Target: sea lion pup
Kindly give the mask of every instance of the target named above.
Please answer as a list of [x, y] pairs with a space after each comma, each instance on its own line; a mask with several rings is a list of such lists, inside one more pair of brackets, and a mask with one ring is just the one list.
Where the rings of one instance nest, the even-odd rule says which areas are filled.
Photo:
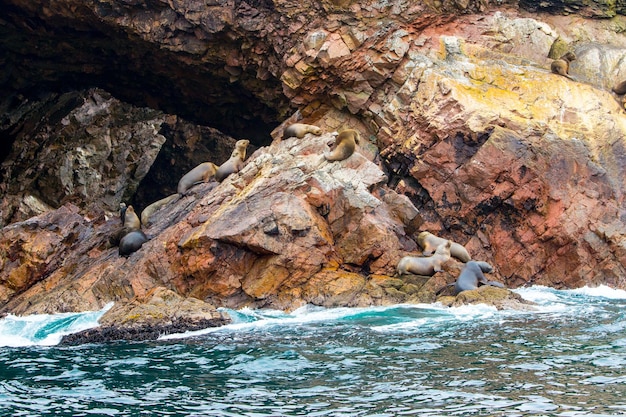
[[322, 134], [322, 130], [317, 126], [301, 123], [294, 123], [284, 128], [283, 133], [283, 140], [292, 137], [303, 138], [306, 133], [311, 133], [318, 136]]
[[139, 218], [135, 212], [133, 206], [129, 204], [124, 211], [123, 216], [123, 225], [126, 232], [129, 232], [135, 230], [139, 230], [141, 226], [141, 223]]
[[120, 241], [118, 250], [120, 256], [128, 256], [139, 249], [148, 239], [144, 232], [140, 230], [134, 230], [124, 236]]
[[356, 148], [356, 144], [358, 144], [360, 140], [360, 136], [359, 132], [353, 129], [345, 129], [338, 134], [335, 140], [335, 148], [330, 152], [324, 152], [324, 158], [329, 161], [340, 161], [346, 159], [353, 154]]
[[576, 59], [576, 55], [572, 52], [568, 52], [560, 58], [555, 60], [551, 64], [551, 70], [553, 73], [561, 75], [573, 80], [575, 79], [568, 74], [570, 63]]
[[[462, 291], [477, 289], [481, 285], [489, 285], [504, 288], [504, 285], [498, 282], [487, 280], [483, 273], [483, 271], [481, 263], [474, 261], [470, 261], [466, 263], [457, 280], [454, 284], [454, 295], [458, 295]], [[489, 263], [483, 263], [490, 267]]]
[[177, 191], [180, 194], [184, 194], [192, 186], [197, 183], [204, 182], [208, 182], [209, 178], [215, 175], [218, 168], [214, 163], [210, 162], [205, 162], [198, 165], [183, 176], [178, 182]]
[[215, 174], [215, 178], [218, 182], [222, 182], [227, 176], [233, 173], [240, 171], [243, 167], [243, 161], [245, 160], [247, 147], [249, 144], [249, 140], [243, 139], [236, 142], [235, 147], [229, 159], [221, 165], [220, 165]]
[[[429, 232], [425, 231], [419, 234], [417, 238], [417, 242], [419, 246], [423, 248], [423, 254], [427, 256], [431, 254], [439, 245], [446, 242], [446, 239], [441, 238]], [[456, 258], [463, 262], [468, 262], [471, 258], [468, 252], [464, 247], [464, 246], [452, 241], [452, 244], [450, 252], [452, 257]]]
[[626, 94], [626, 81], [623, 81], [618, 84], [612, 89], [613, 92], [618, 95], [622, 95]]
[[436, 272], [442, 271], [442, 265], [450, 259], [450, 250], [452, 243], [451, 241], [446, 241], [445, 243], [437, 247], [434, 255], [427, 257], [422, 257], [404, 256], [399, 262], [397, 266], [397, 271], [399, 275], [409, 274], [428, 276], [432, 276]]
[[148, 226], [150, 223], [149, 219], [154, 213], [162, 208], [162, 207], [179, 198], [179, 194], [174, 194], [159, 200], [147, 206], [141, 213], [141, 222], [144, 226]]

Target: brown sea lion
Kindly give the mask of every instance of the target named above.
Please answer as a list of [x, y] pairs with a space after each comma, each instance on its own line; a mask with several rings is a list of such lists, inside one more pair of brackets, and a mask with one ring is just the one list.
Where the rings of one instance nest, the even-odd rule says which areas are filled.
[[231, 155], [231, 157], [218, 168], [215, 174], [215, 179], [219, 182], [221, 182], [229, 175], [237, 172], [243, 168], [243, 161], [245, 160], [247, 147], [249, 144], [249, 140], [243, 139], [236, 142], [235, 147]]
[[439, 246], [432, 256], [422, 257], [404, 256], [399, 262], [397, 266], [397, 271], [399, 275], [409, 274], [413, 274], [427, 276], [432, 276], [436, 272], [442, 271], [442, 265], [450, 259], [450, 248], [452, 244], [451, 240]]
[[286, 127], [283, 131], [283, 140], [292, 137], [303, 138], [305, 134], [310, 133], [318, 136], [322, 134], [322, 130], [317, 126], [312, 125], [308, 124], [299, 123], [295, 123]]
[[622, 95], [626, 94], [626, 81], [623, 81], [619, 83], [611, 90], [616, 94], [618, 95]]
[[[416, 241], [423, 250], [423, 254], [427, 256], [431, 254], [438, 246], [447, 241], [447, 240], [439, 237], [429, 232], [425, 231], [419, 234]], [[457, 243], [452, 241], [451, 251], [451, 256], [458, 259], [463, 262], [468, 262], [471, 258], [467, 250], [461, 245]]]
[[144, 232], [140, 230], [134, 230], [124, 236], [120, 241], [118, 251], [120, 256], [127, 256], [138, 250], [148, 239]]
[[568, 74], [570, 63], [576, 59], [576, 55], [572, 52], [568, 52], [560, 58], [555, 60], [551, 64], [551, 70], [553, 73], [561, 75], [573, 80], [575, 79]]
[[345, 129], [338, 134], [335, 140], [335, 148], [330, 152], [324, 153], [324, 158], [329, 161], [340, 161], [346, 159], [353, 154], [356, 148], [356, 144], [358, 144], [360, 140], [360, 136], [359, 132], [353, 129]]
[[140, 219], [135, 212], [133, 206], [127, 206], [123, 215], [123, 221], [124, 229], [128, 232], [140, 229], [141, 225]]
[[141, 214], [141, 224], [145, 227], [150, 224], [150, 218], [155, 212], [159, 210], [164, 206], [178, 199], [181, 196], [178, 194], [173, 194], [169, 196], [159, 200], [151, 204], [144, 209]]
[[183, 194], [192, 186], [197, 183], [203, 182], [207, 182], [212, 176], [214, 176], [218, 168], [214, 163], [210, 162], [205, 162], [200, 164], [191, 170], [187, 173], [179, 180], [177, 190], [178, 194]]

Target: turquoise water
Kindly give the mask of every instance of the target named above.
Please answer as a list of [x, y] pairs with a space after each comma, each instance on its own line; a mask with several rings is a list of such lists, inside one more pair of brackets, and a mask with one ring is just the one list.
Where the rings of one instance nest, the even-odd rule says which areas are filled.
[[0, 415], [23, 416], [345, 416], [601, 416], [626, 415], [626, 292], [606, 288], [560, 291], [537, 287], [517, 291], [524, 297], [541, 304], [536, 312], [499, 311], [482, 305], [450, 309], [434, 305], [401, 305], [382, 308], [301, 309], [289, 314], [277, 311], [229, 311], [235, 323], [224, 327], [168, 337], [149, 343], [122, 343], [68, 347], [54, 346], [59, 335], [95, 325], [102, 312], [21, 318], [10, 317], [0, 321]]

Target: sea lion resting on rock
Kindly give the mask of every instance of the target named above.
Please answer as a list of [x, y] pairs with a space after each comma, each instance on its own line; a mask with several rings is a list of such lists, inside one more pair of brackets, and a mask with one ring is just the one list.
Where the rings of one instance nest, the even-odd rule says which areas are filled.
[[359, 132], [353, 129], [346, 129], [339, 132], [335, 140], [334, 149], [330, 152], [324, 153], [324, 158], [329, 161], [340, 161], [346, 159], [353, 154], [356, 148], [356, 144], [358, 144], [360, 140], [360, 136]]
[[317, 126], [312, 125], [308, 124], [299, 123], [295, 123], [286, 127], [283, 131], [283, 140], [292, 137], [296, 137], [300, 139], [304, 137], [305, 134], [310, 133], [318, 136], [322, 134], [322, 130]]
[[243, 162], [246, 156], [246, 150], [250, 140], [243, 139], [236, 142], [235, 147], [231, 155], [231, 157], [218, 168], [215, 174], [215, 178], [218, 182], [222, 182], [227, 176], [233, 173], [239, 172], [243, 167]]
[[454, 285], [454, 293], [456, 295], [463, 291], [476, 289], [481, 285], [489, 285], [504, 288], [504, 285], [498, 282], [487, 280], [483, 273], [485, 267], [491, 269], [491, 265], [485, 262], [468, 261], [465, 265]]
[[177, 188], [177, 192], [181, 194], [185, 193], [192, 186], [197, 183], [203, 182], [207, 182], [210, 177], [214, 176], [218, 168], [214, 163], [210, 162], [205, 162], [200, 164], [191, 170], [187, 173], [179, 180]]
[[124, 211], [123, 209], [122, 219], [124, 228], [127, 232], [140, 229], [141, 225], [140, 219], [135, 212], [133, 206], [129, 204]]
[[134, 230], [124, 236], [120, 241], [118, 250], [120, 256], [127, 256], [138, 250], [148, 239], [144, 232], [140, 230]]
[[[425, 231], [419, 234], [417, 238], [417, 243], [423, 250], [423, 254], [427, 256], [431, 254], [436, 248], [448, 240], [439, 237], [429, 232]], [[471, 258], [467, 250], [461, 245], [453, 241], [450, 251], [451, 256], [458, 259], [463, 262], [468, 262]]]
[[399, 275], [412, 274], [427, 276], [432, 276], [436, 272], [442, 271], [442, 265], [450, 259], [450, 250], [452, 243], [449, 240], [437, 247], [436, 251], [432, 256], [422, 257], [404, 256], [399, 262], [397, 266], [397, 271]]
[[575, 79], [568, 74], [569, 68], [571, 62], [576, 59], [576, 55], [572, 52], [568, 52], [560, 58], [555, 60], [551, 64], [551, 70], [553, 73], [561, 75], [573, 80]]
[[141, 223], [147, 227], [150, 223], [149, 219], [154, 213], [162, 208], [162, 207], [179, 198], [179, 194], [173, 194], [169, 196], [159, 200], [151, 204], [144, 209], [141, 214]]

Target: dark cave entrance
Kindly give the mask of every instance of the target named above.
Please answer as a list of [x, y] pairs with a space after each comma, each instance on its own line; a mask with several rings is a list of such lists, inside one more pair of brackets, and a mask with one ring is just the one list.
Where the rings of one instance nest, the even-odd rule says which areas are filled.
[[[140, 107], [146, 107], [177, 116], [175, 122], [164, 125], [159, 133], [168, 138], [157, 159], [130, 202], [140, 208], [174, 192], [179, 178], [199, 163], [207, 161], [223, 161], [231, 154], [231, 141], [247, 137], [251, 142], [251, 150], [271, 143], [270, 133], [280, 122], [281, 115], [289, 112], [290, 106], [287, 98], [283, 96], [280, 80], [271, 78], [260, 84], [254, 68], [244, 69], [236, 81], [225, 71], [223, 62], [194, 62], [197, 58], [174, 52], [96, 23], [88, 28], [86, 22], [43, 21], [38, 15], [4, 4], [5, 14], [0, 20], [0, 58], [4, 68], [0, 78], [0, 113], [0, 162], [4, 161], [11, 151], [12, 144], [28, 123], [9, 121], [6, 113], [18, 103], [32, 102], [49, 93], [59, 94], [96, 87], [106, 91], [119, 100]], [[186, 149], [185, 133], [191, 131], [199, 138], [199, 144], [192, 149]], [[214, 39], [219, 43], [237, 48], [236, 42], [224, 35], [224, 39]], [[177, 159], [179, 163], [173, 164], [172, 159]]]

